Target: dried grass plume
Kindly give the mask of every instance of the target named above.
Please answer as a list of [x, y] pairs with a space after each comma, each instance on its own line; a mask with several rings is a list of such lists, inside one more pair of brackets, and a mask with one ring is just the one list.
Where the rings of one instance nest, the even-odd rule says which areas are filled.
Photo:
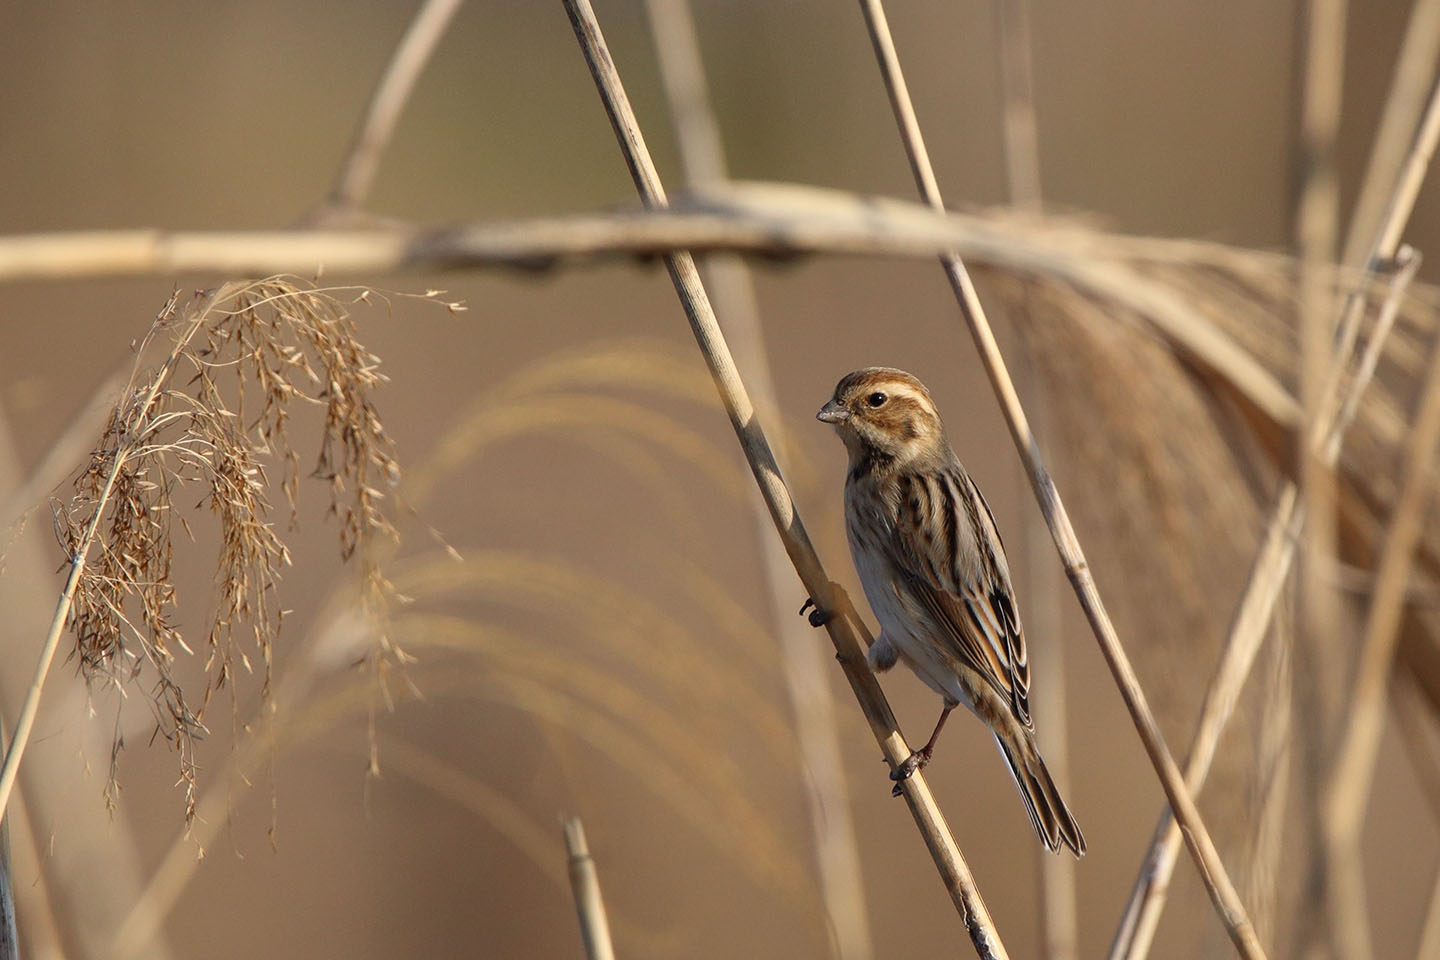
[[[311, 476], [328, 484], [329, 514], [338, 524], [340, 554], [346, 561], [358, 556], [364, 605], [378, 614], [388, 591], [373, 546], [397, 536], [387, 510], [387, 492], [400, 478], [394, 449], [372, 399], [384, 379], [377, 357], [364, 348], [345, 302], [370, 301], [369, 289], [322, 289], [292, 278], [276, 277], [170, 297], [139, 346], [137, 365], [75, 486], [71, 501], [53, 506], [56, 530], [68, 563], [80, 566], [66, 623], [73, 633], [81, 671], [90, 682], [121, 689], [140, 688], [155, 707], [157, 732], [179, 755], [188, 819], [195, 811], [195, 742], [204, 736], [213, 695], [235, 682], [237, 666], [261, 676], [267, 697], [275, 643], [284, 618], [278, 586], [291, 557], [273, 516], [278, 489], [296, 522], [302, 458], [288, 431], [297, 406], [317, 407], [323, 418]], [[214, 609], [201, 643], [181, 627], [174, 581], [177, 527], [194, 543], [188, 512], [205, 508], [217, 527]], [[176, 675], [177, 656], [204, 648], [204, 683], [187, 689]], [[377, 666], [400, 655], [380, 629], [369, 660]]]

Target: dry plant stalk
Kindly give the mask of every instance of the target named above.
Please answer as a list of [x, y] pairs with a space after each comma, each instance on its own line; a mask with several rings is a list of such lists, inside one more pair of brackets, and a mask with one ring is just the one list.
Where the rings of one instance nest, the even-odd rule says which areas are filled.
[[615, 960], [607, 916], [600, 888], [597, 870], [589, 851], [583, 826], [579, 818], [571, 816], [564, 819], [564, 835], [568, 858], [568, 868], [585, 950], [588, 960]]
[[[1266, 524], [1266, 532], [1229, 633], [1222, 658], [1208, 689], [1187, 758], [1185, 773], [1188, 785], [1197, 795], [1206, 782], [1226, 725], [1233, 712], [1265, 636], [1294, 555], [1304, 517], [1295, 483], [1284, 484]], [[1405, 295], [1420, 263], [1407, 248], [1360, 357], [1348, 382], [1342, 377], [1347, 357], [1336, 357], [1321, 404], [1327, 413], [1308, 436], [1310, 444], [1326, 470], [1335, 468], [1343, 441], [1371, 381]], [[1134, 960], [1148, 956], [1165, 902], [1181, 839], [1179, 827], [1168, 807], [1161, 812], [1156, 831], [1109, 951], [1112, 960]]]
[[330, 214], [355, 214], [367, 199], [377, 173], [381, 155], [392, 137], [402, 111], [422, 73], [461, 4], [461, 0], [425, 0], [403, 35], [373, 92], [364, 117], [357, 129], [346, 157], [340, 167], [328, 199]]
[[1372, 787], [1394, 654], [1405, 612], [1405, 597], [1416, 552], [1433, 496], [1433, 465], [1440, 438], [1440, 343], [1437, 339], [1404, 454], [1403, 480], [1387, 529], [1370, 606], [1367, 613], [1351, 699], [1320, 805], [1324, 835], [1323, 860], [1333, 934], [1342, 954], [1355, 960], [1372, 955], [1360, 839], [1362, 820]]
[[[1389, 192], [1375, 235], [1370, 241], [1367, 273], [1360, 276], [1347, 296], [1340, 320], [1336, 358], [1321, 392], [1321, 414], [1307, 435], [1323, 470], [1332, 470], [1340, 455], [1342, 437], [1359, 408], [1364, 389], [1375, 372], [1381, 350], [1418, 264], [1418, 256], [1399, 244], [1440, 134], [1440, 86], [1437, 82]], [[1287, 575], [1305, 513], [1299, 505], [1295, 483], [1285, 483], [1272, 508], [1267, 541], [1256, 560], [1200, 720], [1187, 771], [1196, 791], [1202, 785], [1226, 719], [1265, 633], [1275, 603]], [[1161, 813], [1162, 824], [1152, 844], [1109, 956], [1145, 957], [1163, 904], [1179, 836], [1173, 825], [1164, 827], [1169, 814]], [[1367, 347], [1357, 367], [1343, 401], [1339, 400], [1343, 364], [1354, 349], [1370, 291], [1369, 272], [1390, 261], [1398, 268]]]
[[[1070, 580], [1177, 819], [1185, 826], [1185, 839], [1220, 918], [1241, 956], [1256, 960], [1266, 954], [1165, 740], [1108, 614], [1066, 510], [1043, 459], [970, 276], [958, 254], [949, 251], [940, 257], [1035, 493]], [[920, 195], [932, 208], [943, 209], [943, 202], [880, 0], [861, 0], [861, 7]]]
[[[1308, 0], [1304, 7], [1305, 37], [1299, 141], [1296, 148], [1300, 182], [1294, 234], [1300, 268], [1297, 287], [1299, 316], [1299, 396], [1304, 414], [1304, 427], [1293, 440], [1297, 466], [1300, 515], [1304, 515], [1296, 575], [1298, 628], [1293, 643], [1292, 729], [1297, 736], [1298, 768], [1308, 782], [1321, 783], [1333, 739], [1333, 720], [1342, 699], [1341, 598], [1327, 580], [1330, 559], [1338, 555], [1339, 494], [1337, 473], [1323, 462], [1310, 438], [1324, 430], [1335, 321], [1336, 292], [1329, 281], [1336, 258], [1340, 210], [1339, 181], [1335, 155], [1339, 129], [1347, 0]], [[1315, 950], [1329, 928], [1332, 938], [1342, 919], [1327, 909], [1322, 890], [1308, 882], [1297, 929], [1314, 941], [1304, 949]], [[1323, 830], [1317, 790], [1299, 791], [1301, 831], [1316, 853], [1323, 849]], [[1343, 360], [1351, 352], [1347, 341], [1338, 354]]]
[[[17, 923], [13, 863], [11, 852], [10, 830], [11, 818], [6, 816], [0, 819], [0, 960], [18, 960], [20, 955]], [[4, 723], [0, 720], [0, 745], [5, 742]]]
[[[1035, 678], [1034, 702], [1037, 714], [1047, 716], [1046, 737], [1042, 741], [1052, 774], [1064, 791], [1070, 790], [1063, 632], [1061, 610], [1063, 587], [1048, 556], [1050, 535], [1043, 518], [1030, 511], [1024, 516], [1024, 576], [1030, 601], [1029, 621], [1037, 655], [1033, 659]], [[1037, 115], [1034, 96], [1033, 44], [1029, 0], [996, 0], [994, 5], [998, 37], [1003, 141], [1009, 204], [1026, 214], [1039, 215], [1043, 208]], [[1078, 956], [1078, 916], [1075, 861], [1037, 850], [1042, 942], [1047, 960], [1075, 960]], [[1021, 388], [1033, 398], [1031, 412], [1040, 435], [1048, 434], [1051, 394], [1047, 384], [1023, 358], [1018, 371]], [[1023, 475], [1024, 464], [1017, 464], [1017, 471]]]
[[[302, 461], [287, 432], [296, 402], [319, 408], [323, 421], [313, 475], [329, 485], [329, 515], [338, 522], [341, 558], [362, 557], [363, 605], [378, 611], [386, 588], [367, 545], [396, 535], [385, 510], [386, 492], [399, 476], [391, 442], [370, 397], [383, 378], [376, 357], [365, 349], [337, 293], [279, 277], [227, 285], [184, 302], [173, 294], [139, 347], [140, 359], [87, 464], [75, 481], [72, 501], [54, 509], [56, 531], [71, 568], [21, 722], [30, 720], [63, 626], [74, 632], [81, 671], [89, 681], [122, 689], [148, 682], [159, 734], [177, 750], [189, 821], [196, 811], [195, 743], [206, 734], [206, 714], [214, 694], [234, 682], [237, 667], [261, 674], [268, 698], [273, 646], [285, 613], [277, 603], [278, 584], [290, 556], [271, 518], [273, 488], [282, 490], [294, 522]], [[178, 597], [171, 577], [177, 532], [192, 533], [180, 495], [194, 490], [218, 527], [217, 597], [206, 637], [203, 690], [187, 691], [173, 671], [179, 654], [195, 651], [178, 625]], [[25, 742], [19, 730], [4, 771], [11, 778]], [[395, 652], [381, 637], [372, 655], [376, 665]], [[148, 353], [164, 348], [163, 360], [153, 367], [144, 366]], [[358, 290], [355, 299], [369, 300], [369, 290]]]
[[1364, 268], [1373, 254], [1376, 236], [1380, 236], [1378, 226], [1391, 202], [1392, 187], [1409, 155], [1440, 56], [1440, 0], [1416, 0], [1411, 9], [1376, 132], [1360, 190], [1355, 202], [1340, 262], [1351, 269]]
[[[820, 889], [838, 960], [868, 960], [875, 955], [850, 799], [839, 740], [835, 701], [827, 682], [828, 660], [805, 622], [793, 616], [794, 573], [780, 544], [769, 534], [770, 520], [764, 505], [751, 499], [769, 593], [772, 633], [778, 643], [783, 674], [793, 711], [793, 725], [807, 775], [801, 778], [808, 805]], [[712, 107], [690, 0], [647, 0], [647, 11], [664, 91], [688, 187], [695, 188], [729, 179], [720, 127]], [[746, 371], [756, 408], [772, 421], [779, 420], [774, 381], [764, 347], [760, 307], [748, 266], [733, 254], [715, 254], [702, 261], [703, 276], [718, 314], [726, 316], [730, 342], [740, 368]], [[777, 442], [783, 460], [787, 445], [783, 434]]]
[[[864, 646], [871, 640], [841, 587], [829, 581], [805, 529], [714, 314], [690, 253], [668, 253], [665, 262], [697, 341], [787, 553], [823, 614], [819, 619], [829, 633], [846, 676], [893, 771], [911, 755], [875, 676], [864, 662]], [[565, 0], [566, 9], [639, 193], [648, 209], [666, 206], [665, 193], [589, 0]], [[901, 781], [901, 789], [981, 960], [1004, 960], [1007, 955], [967, 865], [921, 773]]]

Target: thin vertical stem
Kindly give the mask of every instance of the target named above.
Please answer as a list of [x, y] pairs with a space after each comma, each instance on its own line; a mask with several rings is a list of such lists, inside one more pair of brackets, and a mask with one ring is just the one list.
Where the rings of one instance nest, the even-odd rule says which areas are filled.
[[1440, 442], [1440, 338], [1432, 347], [1431, 363], [1405, 452], [1403, 476], [1394, 506], [1366, 619], [1356, 679], [1338, 755], [1325, 789], [1322, 811], [1325, 832], [1326, 876], [1332, 881], [1330, 910], [1343, 956], [1362, 958], [1371, 954], [1359, 836], [1372, 784], [1386, 705], [1388, 681], [1406, 606], [1406, 596], [1415, 552], [1433, 496], [1435, 455]]
[[1302, 184], [1296, 227], [1300, 272], [1300, 394], [1304, 427], [1297, 435], [1301, 504], [1308, 517], [1300, 560], [1300, 646], [1312, 668], [1297, 670], [1297, 676], [1308, 688], [1299, 706], [1311, 714], [1297, 729], [1309, 729], [1318, 750], [1323, 750], [1332, 716], [1335, 673], [1332, 664], [1338, 618], [1338, 595], [1330, 586], [1336, 538], [1336, 491], [1334, 473], [1308, 441], [1326, 414], [1323, 399], [1334, 343], [1335, 263], [1339, 208], [1339, 188], [1335, 160], [1335, 141], [1338, 133], [1346, 5], [1344, 0], [1310, 0], [1300, 145]]
[[[1214, 676], [1209, 684], [1187, 759], [1186, 780], [1197, 794], [1203, 786], [1224, 730], [1266, 635], [1277, 601], [1290, 572], [1304, 518], [1295, 483], [1286, 482], [1273, 505], [1266, 530]], [[1108, 955], [1111, 960], [1139, 960], [1147, 956], [1163, 909], [1182, 837], [1169, 809], [1163, 811]], [[1338, 400], [1328, 399], [1324, 406], [1337, 412], [1311, 440], [1327, 464], [1336, 463], [1344, 435], [1351, 424], [1361, 396], [1370, 383], [1407, 288], [1419, 266], [1419, 257], [1406, 253], [1402, 269], [1395, 275], [1354, 377]], [[1336, 355], [1329, 388], [1339, 393], [1346, 355]]]
[[[942, 261], [1040, 505], [1066, 570], [1165, 792], [1185, 829], [1184, 835], [1220, 917], [1238, 950], [1248, 959], [1265, 956], [1252, 925], [1159, 728], [1128, 657], [1120, 643], [1066, 511], [1042, 457], [973, 284], [959, 256], [947, 254]], [[861, 0], [861, 5], [916, 181], [923, 197], [934, 209], [943, 210], [943, 202], [906, 85], [880, 0]]]
[[995, 4], [999, 34], [1003, 124], [1008, 189], [1011, 204], [1027, 212], [1040, 213], [1042, 199], [1041, 174], [1033, 74], [1032, 37], [1029, 0], [996, 0]]
[[[1040, 738], [1052, 774], [1063, 791], [1070, 784], [1062, 607], [1062, 586], [1049, 553], [1049, 533], [1043, 518], [1031, 511], [1024, 512], [1025, 569], [1035, 677], [1033, 700], [1035, 714], [1046, 718]], [[1033, 46], [1029, 0], [996, 0], [1004, 149], [1009, 197], [1012, 207], [1039, 215], [1043, 204], [1032, 51]], [[1044, 955], [1051, 960], [1075, 960], [1078, 956], [1078, 916], [1075, 861], [1037, 850]], [[1038, 433], [1044, 434], [1049, 424], [1050, 396], [1045, 382], [1033, 365], [1022, 362], [1017, 370], [1022, 385], [1027, 385]]]
[[[1404, 254], [1399, 242], [1440, 137], [1440, 82], [1438, 78], [1408, 153], [1391, 188], [1364, 273], [1348, 296], [1341, 318], [1327, 392], [1340, 397], [1339, 384], [1358, 337], [1372, 274], [1392, 262], [1399, 267], [1365, 357], [1356, 373], [1355, 388], [1339, 402], [1343, 407], [1324, 441], [1323, 456], [1330, 465], [1337, 462], [1342, 439], [1378, 360], [1387, 310], [1392, 321], [1399, 299], [1414, 272], [1413, 256]], [[1229, 718], [1230, 710], [1266, 632], [1278, 595], [1287, 579], [1305, 513], [1298, 506], [1296, 485], [1286, 482], [1272, 504], [1267, 537], [1255, 561], [1206, 700], [1191, 749], [1189, 768], [1198, 774], [1191, 787], [1198, 791], [1208, 771], [1208, 759], [1197, 768], [1195, 761], [1206, 738], [1218, 738]], [[1178, 828], [1163, 826], [1167, 814], [1162, 813], [1162, 825], [1152, 842], [1109, 954], [1110, 958], [1146, 956], [1149, 944], [1144, 929], [1152, 932], [1165, 903], [1165, 894], [1180, 841]]]
[[[1326, 416], [1323, 396], [1335, 338], [1335, 276], [1339, 212], [1339, 188], [1335, 154], [1341, 104], [1347, 0], [1307, 0], [1298, 147], [1300, 185], [1295, 231], [1299, 268], [1299, 396], [1302, 408], [1302, 429], [1295, 435], [1300, 511], [1305, 517], [1299, 556], [1292, 730], [1299, 736], [1298, 759], [1302, 783], [1323, 784], [1333, 728], [1339, 711], [1340, 664], [1338, 631], [1341, 608], [1331, 573], [1337, 555], [1338, 491], [1335, 473], [1308, 441]], [[1334, 931], [1339, 918], [1325, 908], [1330, 880], [1323, 870], [1328, 861], [1317, 790], [1300, 790], [1303, 828], [1307, 834], [1308, 856], [1299, 927], [1305, 950], [1317, 949], [1327, 929]]]
[[[1066, 683], [1062, 607], [1063, 585], [1054, 564], [1048, 529], [1040, 516], [1027, 510], [1024, 526], [1026, 548], [1024, 561], [1029, 600], [1028, 619], [1034, 677], [1032, 696], [1034, 716], [1044, 717], [1040, 739], [1050, 772], [1064, 792], [1070, 785]], [[1078, 914], [1075, 859], [1050, 855], [1047, 851], [1037, 850], [1041, 892], [1041, 929], [1046, 957], [1050, 960], [1076, 960], [1078, 956]], [[1030, 370], [1032, 409], [1038, 429], [1044, 431], [1051, 422], [1049, 418], [1051, 395], [1040, 377]]]
[[[864, 661], [865, 646], [872, 641], [841, 587], [829, 580], [801, 520], [712, 309], [692, 257], [684, 252], [665, 256], [666, 264], [696, 339], [788, 555], [819, 609], [845, 674], [893, 772], [911, 755], [877, 680]], [[566, 9], [641, 198], [647, 208], [664, 208], [665, 193], [589, 0], [565, 0]], [[903, 794], [979, 956], [999, 960], [1008, 957], [966, 863], [922, 774], [917, 774], [900, 782]]]

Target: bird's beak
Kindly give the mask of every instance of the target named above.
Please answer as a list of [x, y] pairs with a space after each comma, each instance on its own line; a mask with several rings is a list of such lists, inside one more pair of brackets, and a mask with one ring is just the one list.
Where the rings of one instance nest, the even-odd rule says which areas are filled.
[[823, 422], [837, 425], [845, 423], [850, 417], [849, 411], [835, 400], [830, 400], [817, 412], [817, 419]]

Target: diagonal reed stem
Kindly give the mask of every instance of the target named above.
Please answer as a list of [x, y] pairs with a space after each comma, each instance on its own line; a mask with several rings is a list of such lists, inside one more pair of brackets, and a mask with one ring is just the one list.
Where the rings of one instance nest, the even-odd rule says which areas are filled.
[[[0, 960], [18, 960], [20, 955], [16, 919], [13, 864], [11, 855], [10, 828], [11, 819], [8, 814], [0, 818]], [[3, 720], [0, 720], [0, 747], [6, 744]]]
[[1395, 64], [1390, 86], [1345, 241], [1340, 262], [1348, 268], [1363, 270], [1376, 242], [1377, 227], [1391, 201], [1392, 186], [1412, 144], [1413, 132], [1418, 126], [1440, 57], [1440, 0], [1415, 0]]
[[[1263, 539], [1214, 676], [1209, 685], [1187, 759], [1186, 780], [1196, 794], [1204, 785], [1224, 730], [1259, 651], [1295, 553], [1304, 516], [1299, 503], [1297, 485], [1287, 481], [1273, 505]], [[1157, 827], [1108, 955], [1111, 960], [1139, 960], [1148, 954], [1166, 899], [1181, 841], [1180, 828], [1168, 808], [1162, 809]], [[1369, 385], [1407, 289], [1420, 263], [1407, 247], [1401, 253], [1403, 265], [1392, 282], [1365, 351], [1326, 434], [1310, 438], [1326, 464], [1336, 464], [1344, 435], [1358, 410], [1359, 399]], [[1336, 357], [1329, 391], [1339, 391], [1343, 357]], [[1327, 400], [1327, 408], [1337, 408], [1333, 398]]]
[[[1052, 775], [1065, 792], [1070, 784], [1062, 606], [1063, 588], [1049, 551], [1049, 532], [1042, 516], [1027, 511], [1024, 518], [1025, 576], [1030, 603], [1029, 622], [1032, 628], [1035, 714], [1047, 717], [1042, 743]], [[1041, 214], [1043, 206], [1037, 113], [1035, 103], [1030, 0], [996, 0], [1003, 139], [1010, 205], [1029, 214]], [[1068, 857], [1055, 857], [1037, 848], [1042, 940], [1046, 960], [1078, 960], [1078, 916], [1075, 861]], [[1047, 433], [1054, 398], [1045, 381], [1022, 355], [1016, 378], [1031, 398], [1031, 411], [1040, 434]], [[1023, 464], [1016, 464], [1017, 474], [1024, 471]]]
[[[793, 615], [794, 573], [779, 543], [769, 534], [770, 518], [762, 503], [752, 500], [764, 571], [769, 588], [771, 620], [781, 653], [782, 673], [792, 704], [794, 729], [805, 767], [801, 780], [807, 801], [821, 894], [839, 960], [869, 960], [875, 955], [851, 804], [838, 733], [835, 702], [828, 681], [827, 659], [805, 623]], [[712, 108], [690, 0], [646, 0], [662, 82], [688, 187], [695, 189], [729, 179], [720, 127]], [[771, 421], [778, 420], [777, 394], [765, 350], [758, 298], [746, 264], [734, 254], [713, 254], [702, 261], [702, 274], [718, 314], [724, 316], [738, 367], [746, 371], [756, 408]], [[787, 454], [784, 434], [777, 438], [781, 458]]]
[[[1195, 792], [1203, 785], [1215, 747], [1269, 625], [1271, 614], [1289, 571], [1303, 518], [1294, 482], [1285, 483], [1272, 506], [1266, 539], [1255, 561], [1206, 699], [1192, 744], [1187, 775]], [[1343, 311], [1327, 395], [1337, 390], [1344, 364], [1353, 352], [1366, 302], [1369, 274], [1392, 260], [1400, 266], [1347, 399], [1325, 439], [1322, 457], [1329, 463], [1337, 462], [1343, 435], [1358, 406], [1359, 396], [1378, 364], [1379, 348], [1385, 338], [1381, 326], [1388, 312], [1391, 321], [1417, 264], [1399, 243], [1440, 136], [1440, 83], [1437, 79], [1418, 129], [1392, 189], [1372, 247], [1366, 274], [1349, 295]], [[1110, 960], [1144, 958], [1160, 916], [1180, 839], [1175, 825], [1165, 826], [1168, 814], [1164, 812], [1109, 953]]]
[[[824, 613], [825, 624], [847, 678], [893, 771], [911, 755], [877, 680], [864, 661], [865, 646], [871, 639], [842, 589], [828, 579], [801, 520], [720, 329], [690, 253], [667, 254], [666, 264], [702, 353], [777, 530], [802, 581]], [[565, 0], [565, 7], [642, 200], [647, 207], [664, 207], [667, 198], [589, 0]], [[922, 774], [901, 781], [903, 794], [976, 950], [981, 958], [1000, 960], [1008, 957], [967, 865]]]
[[[1265, 956], [1258, 938], [1159, 728], [1128, 657], [1120, 643], [1066, 511], [1045, 464], [976, 291], [959, 256], [947, 253], [941, 259], [988, 375], [1066, 570], [1169, 801], [1185, 831], [1185, 838], [1220, 917], [1240, 953], [1251, 960]], [[880, 0], [861, 0], [861, 5], [915, 179], [925, 201], [937, 210], [944, 207]]]
[[[32, 733], [42, 694], [70, 612], [76, 590], [84, 573], [90, 551], [107, 508], [114, 485], [137, 439], [128, 429], [124, 434], [120, 446], [112, 453], [105, 479], [93, 508], [94, 512], [69, 557], [69, 570], [38, 658], [35, 670], [17, 721], [14, 737], [8, 746], [0, 772], [0, 820], [4, 817], [18, 774], [20, 763]], [[150, 409], [173, 371], [182, 349], [200, 328], [215, 297], [213, 292], [191, 307], [192, 319], [177, 339], [175, 346], [146, 389], [143, 401], [135, 408], [141, 418]]]
[[585, 949], [588, 960], [614, 960], [615, 956], [606, 911], [600, 889], [598, 873], [589, 851], [582, 823], [578, 817], [566, 817], [563, 824], [569, 875]]
[[1405, 613], [1410, 574], [1426, 516], [1433, 499], [1435, 454], [1440, 443], [1440, 342], [1433, 344], [1431, 362], [1406, 447], [1401, 481], [1382, 550], [1364, 628], [1357, 673], [1339, 749], [1323, 793], [1321, 809], [1330, 909], [1337, 945], [1344, 956], [1358, 959], [1372, 955], [1360, 843], [1361, 828], [1373, 781], [1394, 652]]
[[373, 186], [381, 155], [391, 139], [400, 116], [420, 76], [463, 0], [424, 0], [393, 53], [373, 93], [364, 117], [355, 134], [328, 198], [332, 211], [353, 212], [364, 204]]

